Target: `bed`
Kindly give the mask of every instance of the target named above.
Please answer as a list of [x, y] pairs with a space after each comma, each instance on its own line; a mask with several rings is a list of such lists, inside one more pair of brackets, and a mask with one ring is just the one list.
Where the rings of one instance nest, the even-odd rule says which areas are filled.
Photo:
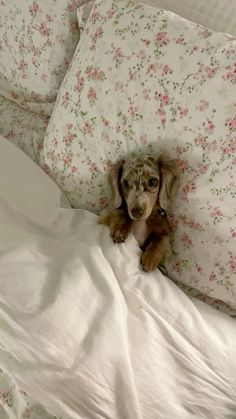
[[[0, 92], [0, 229], [0, 309], [1, 313], [0, 350], [0, 419], [17, 418], [45, 419], [94, 418], [236, 418], [236, 337], [235, 206], [235, 92], [236, 30], [231, 18], [235, 5], [228, 0], [222, 15], [222, 3], [215, 1], [201, 4], [167, 1], [163, 11], [163, 2], [153, 0], [140, 2], [90, 1], [63, 1], [55, 8], [45, 2], [26, 1], [20, 8], [14, 1], [1, 4], [0, 30], [5, 35], [1, 37]], [[109, 159], [138, 147], [154, 151], [157, 146], [178, 158], [181, 189], [170, 217], [174, 233], [172, 257], [161, 270], [148, 275], [141, 271], [138, 263], [140, 251], [132, 235], [124, 245], [113, 245], [106, 229], [96, 223], [97, 213], [107, 204], [109, 196], [106, 180]], [[169, 86], [183, 77], [184, 88], [176, 85], [174, 96]], [[149, 125], [148, 139], [143, 128], [145, 120]], [[157, 94], [151, 95], [154, 80]], [[15, 24], [14, 36], [9, 34]], [[210, 3], [214, 13], [209, 14]]]

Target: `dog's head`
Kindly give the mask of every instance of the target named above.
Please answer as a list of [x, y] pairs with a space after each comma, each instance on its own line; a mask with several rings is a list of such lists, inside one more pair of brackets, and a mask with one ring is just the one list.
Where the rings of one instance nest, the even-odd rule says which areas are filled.
[[122, 205], [122, 201], [126, 202], [129, 217], [134, 220], [143, 220], [148, 218], [156, 204], [157, 204], [166, 211], [170, 204], [171, 194], [176, 178], [175, 166], [174, 161], [166, 160], [161, 157], [156, 158], [151, 155], [137, 157], [132, 157], [128, 159], [122, 159], [113, 165], [108, 176], [113, 196], [112, 195], [111, 207], [118, 208]]

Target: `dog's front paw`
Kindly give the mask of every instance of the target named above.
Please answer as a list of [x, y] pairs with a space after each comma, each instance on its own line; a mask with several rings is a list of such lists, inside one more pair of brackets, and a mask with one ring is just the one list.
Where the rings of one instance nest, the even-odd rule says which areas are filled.
[[129, 229], [125, 226], [120, 226], [111, 231], [111, 237], [114, 243], [124, 243], [127, 238], [129, 233]]
[[140, 264], [141, 262], [142, 269], [146, 272], [151, 272], [156, 269], [159, 265], [161, 261], [161, 259], [149, 252], [144, 252], [141, 257]]

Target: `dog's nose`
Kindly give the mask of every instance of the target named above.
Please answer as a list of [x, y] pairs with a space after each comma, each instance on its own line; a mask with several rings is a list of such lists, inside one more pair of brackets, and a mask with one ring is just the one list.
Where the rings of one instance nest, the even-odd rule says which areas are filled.
[[137, 207], [132, 208], [131, 212], [133, 216], [133, 217], [138, 218], [142, 217], [143, 213], [144, 213], [144, 209], [142, 207], [136, 206]]

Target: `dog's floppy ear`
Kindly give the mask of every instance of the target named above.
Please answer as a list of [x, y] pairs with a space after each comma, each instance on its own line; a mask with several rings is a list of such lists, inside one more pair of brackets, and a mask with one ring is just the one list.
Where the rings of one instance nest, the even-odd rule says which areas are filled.
[[112, 193], [112, 197], [110, 202], [110, 206], [114, 209], [116, 209], [120, 207], [122, 203], [122, 197], [120, 191], [120, 182], [122, 170], [123, 165], [125, 161], [126, 160], [122, 159], [113, 164], [109, 172], [108, 177], [109, 184], [111, 188]]
[[158, 160], [161, 179], [159, 194], [159, 203], [161, 207], [165, 210], [168, 210], [170, 206], [172, 190], [177, 178], [175, 160], [166, 160], [161, 158]]

